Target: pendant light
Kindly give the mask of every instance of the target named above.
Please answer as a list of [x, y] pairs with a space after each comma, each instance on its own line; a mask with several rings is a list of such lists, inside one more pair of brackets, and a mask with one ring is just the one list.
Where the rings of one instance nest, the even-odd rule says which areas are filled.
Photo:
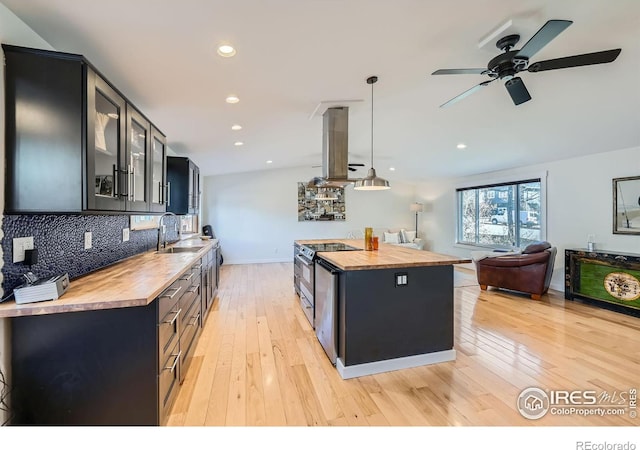
[[373, 166], [373, 132], [374, 128], [373, 123], [373, 84], [377, 82], [378, 78], [377, 76], [372, 76], [367, 78], [366, 82], [371, 85], [371, 167], [368, 172], [366, 177], [356, 181], [354, 187], [355, 190], [385, 190], [390, 189], [389, 182], [383, 178], [377, 177], [376, 172]]

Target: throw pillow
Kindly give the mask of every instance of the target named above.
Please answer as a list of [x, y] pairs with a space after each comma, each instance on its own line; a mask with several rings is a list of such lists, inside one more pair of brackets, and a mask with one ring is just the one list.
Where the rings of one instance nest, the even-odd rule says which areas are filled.
[[396, 244], [400, 243], [399, 233], [392, 233], [384, 232], [384, 242], [387, 243], [392, 244]]
[[405, 231], [406, 242], [411, 243], [413, 243], [416, 238], [416, 231]]
[[534, 242], [528, 245], [522, 252], [524, 254], [528, 254], [535, 253], [551, 248], [551, 246], [549, 242], [545, 241], [537, 241], [539, 242]]
[[400, 243], [407, 243], [412, 242], [408, 240], [405, 229], [401, 229], [399, 233]]

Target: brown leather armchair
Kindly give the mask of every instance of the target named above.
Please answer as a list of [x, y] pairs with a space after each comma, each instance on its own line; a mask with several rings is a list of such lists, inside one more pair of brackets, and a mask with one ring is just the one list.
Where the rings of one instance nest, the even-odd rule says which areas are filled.
[[482, 290], [486, 290], [490, 286], [528, 293], [535, 300], [539, 300], [542, 294], [546, 293], [549, 287], [553, 270], [557, 249], [544, 241], [528, 245], [521, 254], [489, 257], [474, 261], [476, 268], [478, 282]]

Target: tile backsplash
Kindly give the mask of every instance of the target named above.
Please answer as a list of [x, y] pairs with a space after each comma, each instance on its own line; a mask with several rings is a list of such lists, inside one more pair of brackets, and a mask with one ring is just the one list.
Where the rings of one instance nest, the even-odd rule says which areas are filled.
[[[5, 215], [2, 224], [3, 235], [2, 244], [3, 253], [2, 286], [5, 296], [17, 286], [23, 283], [22, 275], [29, 271], [41, 278], [67, 273], [72, 279], [96, 270], [126, 258], [156, 248], [159, 230], [153, 229], [130, 231], [129, 241], [122, 242], [123, 228], [129, 228], [129, 215]], [[13, 263], [13, 238], [30, 236], [34, 237], [34, 248], [38, 250], [38, 262], [34, 265], [28, 266], [23, 263]], [[178, 234], [174, 231], [177, 218], [173, 216], [166, 216], [163, 221], [166, 225], [168, 242], [178, 240]], [[84, 234], [89, 230], [92, 234], [92, 248], [84, 250]]]

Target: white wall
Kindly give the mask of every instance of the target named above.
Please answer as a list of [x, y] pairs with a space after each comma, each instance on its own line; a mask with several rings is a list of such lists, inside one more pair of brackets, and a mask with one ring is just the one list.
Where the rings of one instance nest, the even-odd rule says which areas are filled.
[[546, 200], [547, 208], [546, 239], [558, 248], [551, 288], [564, 291], [564, 250], [568, 248], [585, 248], [588, 234], [596, 234], [596, 248], [623, 252], [640, 253], [640, 235], [621, 235], [612, 233], [613, 202], [612, 178], [640, 175], [640, 147], [563, 160], [512, 170], [496, 172], [458, 179], [439, 180], [429, 183], [423, 183], [417, 186], [417, 195], [426, 203], [420, 227], [426, 230], [427, 245], [434, 251], [469, 258], [471, 249], [455, 245], [455, 188], [476, 183], [483, 184], [492, 180], [501, 181], [509, 180], [514, 181], [547, 173]]
[[350, 230], [363, 230], [367, 226], [378, 228], [401, 228], [414, 229], [415, 217], [408, 208], [414, 200], [414, 185], [389, 180], [392, 188], [387, 191], [367, 192], [354, 190], [351, 184], [345, 189], [346, 205], [346, 221], [297, 222], [297, 182], [308, 181], [318, 174], [318, 169], [293, 168], [229, 175], [204, 177], [203, 198], [203, 225], [210, 224], [221, 241], [224, 263], [234, 264], [291, 261], [293, 241], [297, 239], [346, 238]]
[[[2, 4], [0, 2], [0, 42], [8, 44], [33, 47], [45, 49], [53, 49], [50, 45], [41, 38]], [[11, 376], [8, 372], [10, 356], [9, 323], [8, 319], [0, 319], [0, 368], [7, 377]], [[0, 123], [0, 203], [2, 209], [4, 206], [4, 177], [5, 169], [4, 167], [5, 159], [4, 155], [5, 151], [4, 147], [5, 141], [4, 134], [5, 130], [4, 125], [4, 110], [3, 108]], [[4, 65], [0, 63], [0, 105], [4, 108]], [[0, 424], [4, 423], [8, 417], [0, 410]], [[3, 264], [2, 254], [2, 250], [0, 247], [0, 270]], [[2, 216], [0, 216], [0, 238], [2, 238], [1, 224]], [[2, 275], [0, 272], [0, 284], [2, 281]], [[0, 295], [3, 295], [1, 288]]]

